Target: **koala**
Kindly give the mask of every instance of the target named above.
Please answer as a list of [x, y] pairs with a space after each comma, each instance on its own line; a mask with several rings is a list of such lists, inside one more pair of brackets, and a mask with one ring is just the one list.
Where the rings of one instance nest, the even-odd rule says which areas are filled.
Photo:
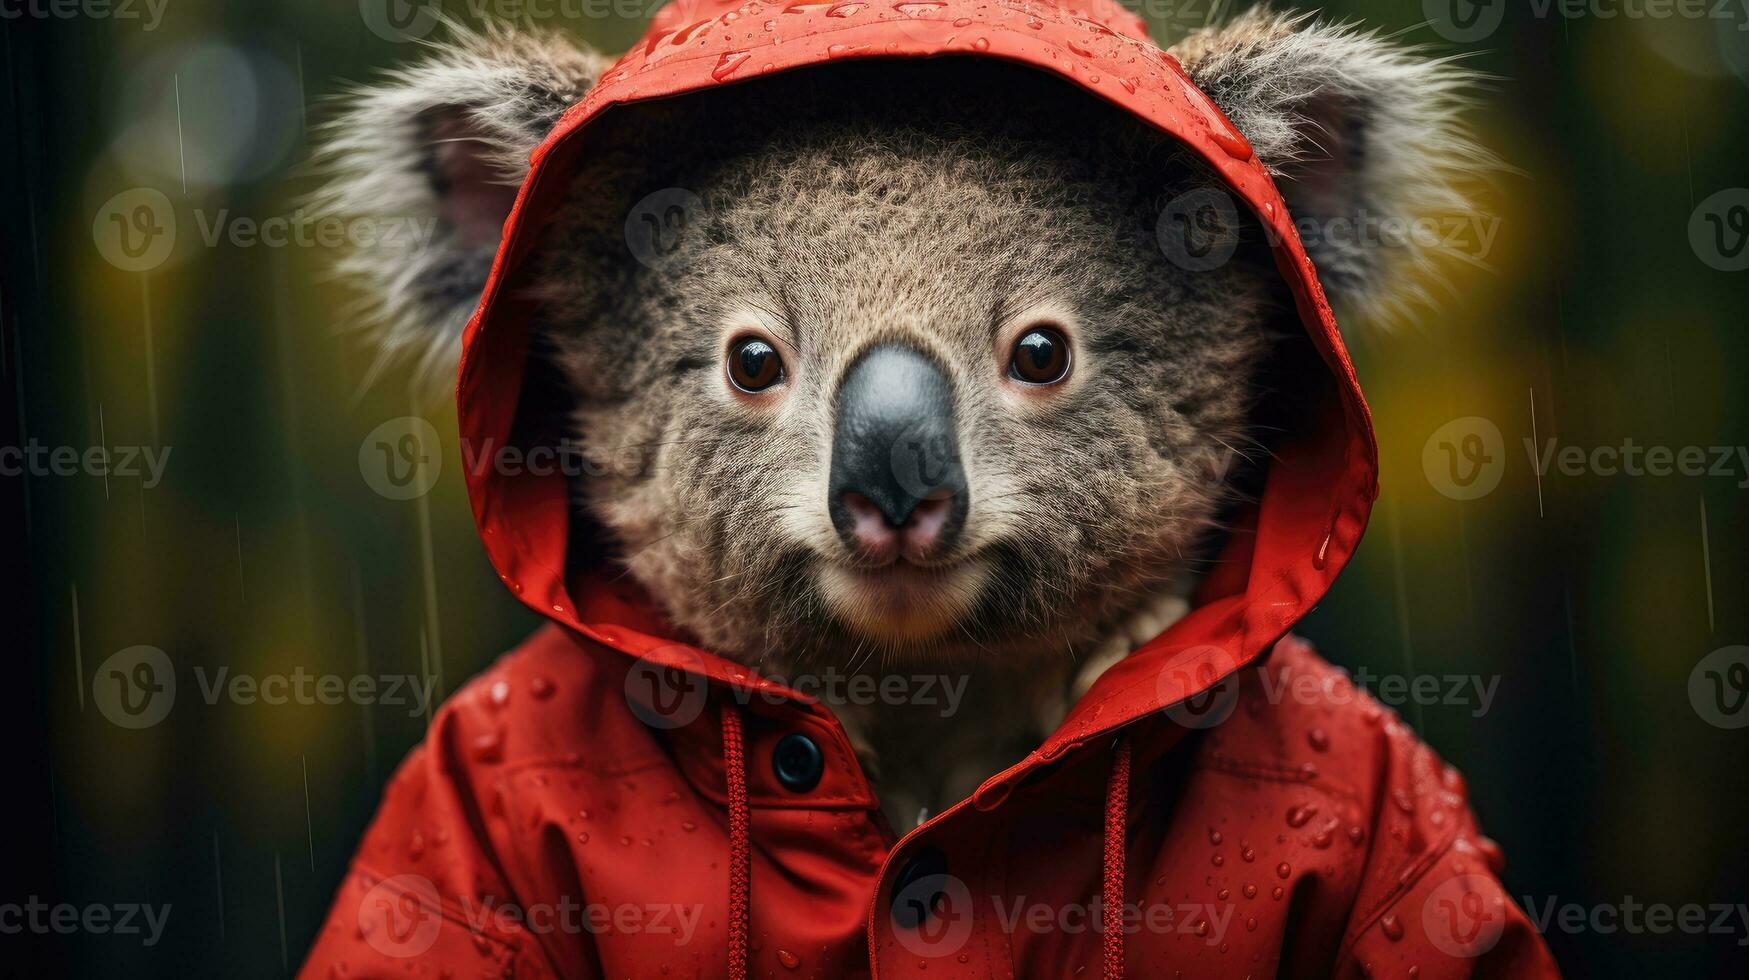
[[[1130, 115], [1027, 67], [940, 58], [895, 73], [854, 61], [650, 104], [603, 121], [561, 207], [548, 217], [522, 296], [534, 306], [540, 349], [558, 391], [551, 421], [591, 462], [575, 503], [612, 536], [616, 563], [697, 643], [767, 673], [953, 671], [971, 678], [957, 713], [915, 705], [837, 706], [892, 820], [907, 825], [957, 799], [1037, 743], [1100, 672], [1180, 616], [1271, 449], [1281, 362], [1309, 355], [1259, 222], [1247, 215], [1184, 215], [1179, 204], [1222, 188], [1207, 164]], [[462, 35], [421, 63], [352, 93], [329, 130], [321, 205], [334, 213], [435, 214], [442, 233], [411, 254], [352, 254], [339, 268], [360, 287], [382, 364], [404, 358], [427, 376], [454, 362], [461, 328], [479, 295], [528, 154], [607, 62], [553, 35], [493, 31]], [[1261, 10], [1191, 36], [1171, 51], [1282, 181], [1293, 214], [1324, 222], [1466, 209], [1464, 178], [1492, 164], [1459, 124], [1470, 73], [1356, 29]], [[1409, 239], [1381, 249], [1327, 235], [1306, 242], [1335, 303], [1379, 321], [1413, 308], [1439, 246]], [[1223, 263], [1187, 262], [1174, 234], [1232, 251]], [[631, 247], [641, 218], [671, 236], [661, 255]], [[657, 216], [637, 212], [651, 198], [685, 202]]]

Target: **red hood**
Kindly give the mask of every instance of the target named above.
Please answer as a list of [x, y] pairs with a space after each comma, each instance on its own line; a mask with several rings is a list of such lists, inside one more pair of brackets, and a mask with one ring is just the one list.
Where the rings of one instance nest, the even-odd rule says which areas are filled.
[[[465, 333], [457, 395], [463, 445], [485, 448], [513, 444], [531, 345], [529, 311], [511, 288], [590, 142], [591, 127], [609, 108], [712, 88], [840, 59], [981, 56], [1022, 63], [1065, 79], [1180, 140], [1209, 164], [1273, 234], [1276, 263], [1329, 378], [1313, 378], [1299, 428], [1278, 445], [1259, 504], [1224, 552], [1217, 577], [1203, 584], [1195, 611], [1102, 676], [1031, 760], [1053, 758], [1072, 745], [1194, 694], [1263, 654], [1322, 598], [1358, 545], [1376, 492], [1376, 449], [1369, 414], [1327, 301], [1272, 178], [1225, 116], [1148, 37], [1141, 21], [1112, 2], [987, 4], [979, 0], [921, 0], [898, 4], [799, 2], [781, 5], [682, 0], [657, 13], [644, 39], [616, 63], [534, 152], [482, 298]], [[657, 634], [620, 604], [572, 596], [566, 574], [588, 558], [568, 553], [580, 536], [565, 474], [507, 474], [490, 465], [472, 467], [467, 475], [475, 517], [490, 558], [505, 583], [528, 605], [566, 627], [634, 656], [704, 673], [717, 683], [774, 688], [739, 665]]]

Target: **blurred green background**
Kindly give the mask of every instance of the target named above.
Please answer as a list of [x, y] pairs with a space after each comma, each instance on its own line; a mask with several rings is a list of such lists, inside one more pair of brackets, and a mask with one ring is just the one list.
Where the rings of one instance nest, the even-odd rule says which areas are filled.
[[[477, 543], [458, 471], [452, 407], [421, 400], [395, 371], [365, 386], [369, 356], [336, 331], [348, 295], [325, 279], [325, 249], [204, 242], [215, 222], [292, 215], [312, 183], [305, 169], [311, 133], [340, 85], [419, 53], [370, 30], [357, 1], [167, 0], [158, 19], [138, 0], [135, 16], [5, 16], [4, 271], [0, 286], [7, 445], [150, 447], [171, 452], [162, 477], [2, 476], [5, 564], [22, 570], [4, 643], [19, 672], [8, 686], [6, 901], [172, 904], [161, 942], [111, 935], [0, 935], [0, 971], [37, 975], [274, 976], [295, 971], [389, 771], [424, 729], [408, 706], [205, 704], [193, 672], [438, 674], [442, 696], [537, 624], [498, 584]], [[1536, 476], [1524, 439], [1575, 445], [1738, 446], [1749, 444], [1749, 273], [1712, 269], [1690, 239], [1691, 214], [1714, 193], [1749, 183], [1749, 11], [1734, 18], [1558, 16], [1515, 1], [1490, 37], [1458, 44], [1425, 23], [1435, 5], [1355, 1], [1324, 9], [1396, 31], [1496, 75], [1473, 115], [1485, 141], [1519, 170], [1496, 180], [1484, 203], [1500, 224], [1480, 268], [1454, 263], [1450, 299], [1418, 323], [1386, 333], [1346, 322], [1379, 428], [1385, 489], [1365, 546], [1332, 596], [1302, 628], [1334, 662], [1376, 674], [1497, 677], [1493, 703], [1405, 704], [1401, 712], [1467, 775], [1485, 828], [1505, 846], [1510, 893], [1580, 906], [1749, 902], [1749, 731], [1712, 725], [1690, 699], [1690, 674], [1711, 650], [1748, 642], [1749, 516], [1740, 464], [1730, 477]], [[1747, 975], [1744, 926], [1727, 935], [1548, 933], [1569, 975]], [[435, 491], [415, 501], [386, 500], [361, 478], [360, 445], [377, 425], [420, 413], [449, 441]], [[168, 719], [138, 732], [113, 725], [94, 702], [93, 673], [111, 654], [142, 643], [168, 653], [182, 687]], [[94, 227], [114, 194], [146, 186], [168, 195], [180, 220], [177, 252], [147, 274], [116, 268], [94, 245]], [[1490, 419], [1505, 439], [1501, 485], [1476, 501], [1447, 498], [1423, 471], [1423, 450], [1440, 426], [1466, 416]], [[641, 33], [641, 20], [577, 15], [541, 18], [615, 53]], [[1211, 14], [1205, 0], [1148, 9], [1159, 36], [1173, 39]]]

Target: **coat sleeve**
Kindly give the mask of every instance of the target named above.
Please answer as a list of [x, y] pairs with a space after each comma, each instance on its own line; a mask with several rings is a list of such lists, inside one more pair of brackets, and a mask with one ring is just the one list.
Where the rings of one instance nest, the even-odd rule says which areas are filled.
[[1352, 938], [1337, 967], [1338, 977], [1411, 976], [1424, 980], [1477, 977], [1556, 978], [1561, 975], [1536, 928], [1490, 869], [1479, 868], [1474, 849], [1452, 848], [1413, 874], [1388, 905], [1363, 912], [1351, 925]]
[[499, 976], [509, 978], [546, 978], [559, 976], [537, 936], [524, 924], [531, 922], [511, 888], [501, 855], [506, 833], [503, 809], [492, 804], [500, 788], [466, 763], [471, 752], [492, 751], [482, 734], [469, 735], [453, 710], [440, 712], [424, 743], [414, 750], [395, 775], [340, 887], [299, 976], [306, 978], [405, 978], [411, 975]]
[[1561, 975], [1538, 930], [1500, 881], [1505, 862], [1499, 847], [1482, 833], [1467, 800], [1463, 777], [1399, 724], [1385, 736], [1384, 763], [1374, 812], [1372, 848], [1334, 972], [1339, 977], [1409, 976], [1424, 980], [1477, 977], [1557, 978]]

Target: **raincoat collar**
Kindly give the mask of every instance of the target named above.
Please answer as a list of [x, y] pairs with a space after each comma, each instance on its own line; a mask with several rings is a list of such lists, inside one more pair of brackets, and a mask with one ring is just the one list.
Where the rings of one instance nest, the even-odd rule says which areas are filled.
[[[465, 331], [457, 395], [461, 436], [471, 446], [513, 443], [530, 357], [530, 309], [513, 284], [588, 146], [591, 125], [614, 108], [850, 58], [893, 60], [946, 56], [985, 57], [1020, 63], [1062, 78], [1178, 139], [1207, 163], [1270, 232], [1277, 266], [1327, 377], [1318, 379], [1301, 428], [1276, 450], [1258, 505], [1234, 532], [1190, 614], [1106, 672], [1071, 709], [1061, 725], [1022, 763], [984, 784], [973, 804], [999, 800], [1028, 769], [1159, 709], [1198, 694], [1261, 655], [1320, 600], [1357, 547], [1377, 491], [1376, 447], [1369, 415], [1329, 305], [1272, 178], [1236, 129], [1170, 57], [1148, 40], [1143, 22], [1108, 0], [1074, 3], [925, 0], [895, 3], [682, 2], [659, 11], [644, 38], [608, 70], [533, 153], [483, 295]], [[487, 464], [466, 473], [474, 515], [489, 557], [504, 583], [527, 605], [565, 627], [636, 658], [701, 674], [714, 683], [793, 699], [814, 713], [825, 709], [738, 664], [668, 636], [659, 618], [618, 592], [595, 585], [572, 594], [566, 571], [592, 559], [571, 552], [584, 540], [564, 474], [507, 473]]]

